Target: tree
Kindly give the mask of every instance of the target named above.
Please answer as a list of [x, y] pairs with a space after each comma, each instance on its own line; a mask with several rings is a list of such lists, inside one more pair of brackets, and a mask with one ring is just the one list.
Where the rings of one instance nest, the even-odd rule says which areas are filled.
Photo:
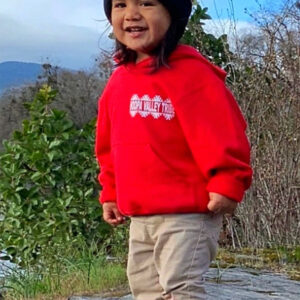
[[109, 230], [101, 219], [101, 208], [97, 200], [97, 190], [99, 190], [96, 177], [98, 169], [94, 154], [94, 121], [90, 122], [82, 129], [77, 129], [67, 117], [65, 112], [49, 108], [57, 93], [48, 86], [44, 86], [35, 97], [33, 101], [26, 104], [31, 119], [23, 121], [21, 131], [15, 131], [11, 140], [4, 143], [5, 148], [0, 157], [0, 215], [4, 218], [0, 222], [0, 249], [7, 252], [14, 262], [21, 264], [31, 264], [45, 259], [49, 250], [54, 251], [64, 249], [67, 245], [79, 248], [82, 242], [86, 244], [96, 240], [100, 242], [104, 240]]
[[195, 0], [195, 4], [193, 6], [193, 11], [188, 24], [186, 28], [185, 32], [182, 38], [182, 42], [192, 46], [199, 50], [201, 53], [214, 63], [220, 66], [224, 66], [228, 62], [229, 46], [227, 42], [227, 35], [223, 35], [218, 38], [211, 34], [205, 33], [202, 20], [208, 20], [212, 18], [207, 14], [208, 8], [202, 8]]

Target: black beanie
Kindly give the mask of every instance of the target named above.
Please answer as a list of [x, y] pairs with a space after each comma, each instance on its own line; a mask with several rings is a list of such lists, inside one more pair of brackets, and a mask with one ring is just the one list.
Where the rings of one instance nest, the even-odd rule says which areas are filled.
[[[170, 14], [172, 19], [180, 22], [181, 26], [183, 26], [184, 29], [187, 24], [188, 20], [188, 19], [190, 15], [192, 7], [192, 0], [159, 0], [160, 3], [167, 9]], [[107, 16], [108, 20], [111, 20], [111, 18], [112, 0], [104, 0], [104, 8], [106, 16]]]

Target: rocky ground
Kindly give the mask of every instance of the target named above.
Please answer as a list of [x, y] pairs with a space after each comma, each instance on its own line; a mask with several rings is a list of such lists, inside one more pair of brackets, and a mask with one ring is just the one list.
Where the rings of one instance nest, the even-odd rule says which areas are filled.
[[[289, 279], [284, 275], [250, 269], [234, 268], [222, 270], [215, 268], [211, 268], [206, 276], [206, 280], [207, 300], [264, 300], [273, 299], [296, 300], [300, 299], [300, 282]], [[90, 296], [73, 296], [68, 299], [71, 300], [133, 300], [132, 296], [127, 294], [121, 297], [106, 297], [98, 295]]]

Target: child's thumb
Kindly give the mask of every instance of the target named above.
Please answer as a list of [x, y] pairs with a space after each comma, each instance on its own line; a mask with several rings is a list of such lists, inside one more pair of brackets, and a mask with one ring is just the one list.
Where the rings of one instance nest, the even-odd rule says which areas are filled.
[[119, 208], [115, 208], [113, 209], [116, 219], [121, 220], [123, 220], [123, 217], [120, 213], [118, 209]]
[[218, 213], [220, 209], [219, 210], [218, 203], [214, 197], [210, 197], [210, 200], [207, 206], [207, 209], [212, 212], [214, 213]]
[[209, 202], [207, 206], [208, 210], [210, 211], [214, 211], [215, 205], [213, 201], [209, 201]]

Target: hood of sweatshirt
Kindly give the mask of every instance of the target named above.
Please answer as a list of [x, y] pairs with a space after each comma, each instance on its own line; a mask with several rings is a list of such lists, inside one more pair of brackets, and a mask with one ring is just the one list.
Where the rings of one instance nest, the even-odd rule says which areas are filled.
[[[194, 60], [202, 63], [212, 70], [214, 74], [218, 76], [222, 81], [225, 81], [227, 74], [224, 70], [217, 66], [212, 63], [201, 54], [194, 48], [190, 46], [181, 44], [177, 46], [177, 47], [170, 56], [168, 60], [170, 67], [172, 67], [172, 64], [177, 62], [181, 60], [190, 60], [190, 61]], [[130, 63], [126, 65], [126, 68], [131, 71], [144, 73], [147, 72], [151, 72], [152, 67], [153, 63], [153, 57], [150, 57], [143, 60], [136, 64], [134, 63]]]
[[212, 63], [208, 60], [194, 48], [190, 46], [186, 45], [179, 45], [172, 54], [169, 60], [171, 65], [172, 62], [176, 62], [176, 60], [180, 60], [184, 59], [191, 60], [195, 60], [200, 61], [212, 70], [218, 77], [224, 81], [227, 75], [227, 74], [224, 70], [217, 66]]

